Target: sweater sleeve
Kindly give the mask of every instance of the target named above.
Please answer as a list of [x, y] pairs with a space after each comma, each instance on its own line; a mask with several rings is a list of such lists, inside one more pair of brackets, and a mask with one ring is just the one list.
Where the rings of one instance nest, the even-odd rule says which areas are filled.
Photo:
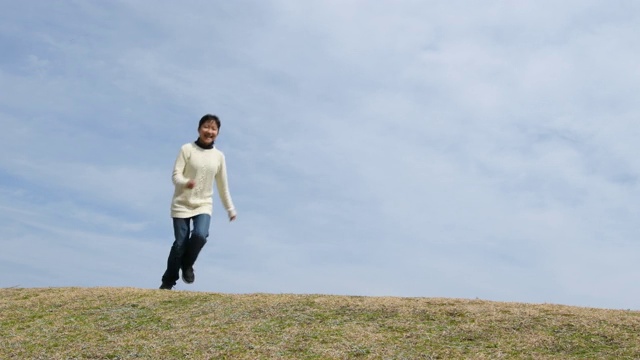
[[224, 206], [228, 213], [228, 216], [231, 217], [236, 215], [236, 211], [231, 198], [227, 179], [226, 164], [224, 155], [222, 155], [219, 171], [215, 175], [216, 184], [219, 196]]
[[172, 180], [175, 185], [180, 185], [185, 186], [189, 180], [189, 179], [184, 176], [184, 172], [188, 159], [187, 147], [183, 146], [180, 151], [177, 157], [175, 162], [172, 176]]

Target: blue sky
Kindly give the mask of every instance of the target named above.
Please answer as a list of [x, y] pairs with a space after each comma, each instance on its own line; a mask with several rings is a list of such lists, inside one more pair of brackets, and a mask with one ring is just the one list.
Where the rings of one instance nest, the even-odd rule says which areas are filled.
[[501, 301], [638, 309], [640, 274], [639, 136], [640, 50], [640, 3], [633, 1], [287, 1], [34, 1], [5, 1], [0, 18], [0, 209], [0, 287], [100, 286], [158, 288], [173, 238], [169, 213], [172, 165], [181, 145], [197, 138], [197, 120], [206, 113], [216, 113], [223, 122], [217, 145], [226, 154], [231, 192], [239, 214], [236, 222], [229, 223], [217, 196], [209, 241], [196, 265], [196, 284], [177, 286], [179, 290], [237, 293], [313, 293], [350, 295], [473, 298]]

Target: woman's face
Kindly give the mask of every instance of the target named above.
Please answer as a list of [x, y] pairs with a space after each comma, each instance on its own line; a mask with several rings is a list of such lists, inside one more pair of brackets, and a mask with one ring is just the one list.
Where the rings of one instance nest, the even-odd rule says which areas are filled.
[[211, 144], [216, 138], [218, 134], [218, 130], [219, 130], [215, 121], [211, 120], [204, 123], [202, 125], [198, 130], [199, 136], [201, 142], [207, 145]]

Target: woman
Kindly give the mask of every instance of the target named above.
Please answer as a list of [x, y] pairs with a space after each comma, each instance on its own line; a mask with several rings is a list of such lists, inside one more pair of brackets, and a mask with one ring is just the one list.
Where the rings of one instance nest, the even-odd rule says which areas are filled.
[[[171, 207], [175, 240], [172, 246], [167, 262], [167, 268], [162, 278], [160, 289], [172, 289], [179, 277], [180, 270], [182, 270], [182, 280], [189, 285], [195, 281], [193, 266], [201, 249], [206, 244], [212, 211], [213, 185], [215, 181], [219, 196], [228, 214], [230, 221], [236, 220], [236, 214], [228, 188], [225, 159], [224, 154], [213, 145], [219, 133], [221, 123], [217, 116], [208, 114], [201, 118], [198, 127], [199, 138], [195, 141], [182, 146], [175, 162], [172, 179], [175, 186]], [[192, 222], [192, 229], [190, 234], [190, 226]]]

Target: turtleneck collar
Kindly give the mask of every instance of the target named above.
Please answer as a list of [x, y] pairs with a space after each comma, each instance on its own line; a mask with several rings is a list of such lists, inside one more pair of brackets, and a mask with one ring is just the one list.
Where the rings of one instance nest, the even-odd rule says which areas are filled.
[[203, 149], [212, 149], [214, 146], [214, 142], [211, 142], [213, 143], [206, 145], [208, 144], [203, 144], [200, 140], [200, 138], [198, 138], [195, 142], [195, 144], [199, 147]]

